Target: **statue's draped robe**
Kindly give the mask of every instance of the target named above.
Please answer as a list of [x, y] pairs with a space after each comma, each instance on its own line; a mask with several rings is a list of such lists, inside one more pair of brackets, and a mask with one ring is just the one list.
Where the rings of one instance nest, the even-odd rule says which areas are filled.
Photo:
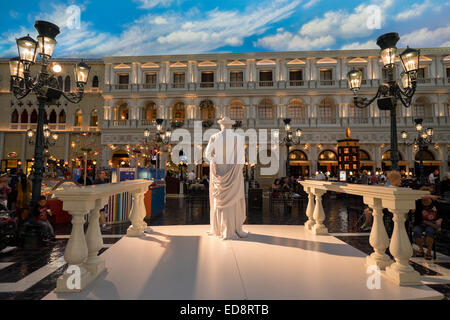
[[245, 192], [244, 188], [243, 167], [245, 162], [244, 145], [244, 137], [234, 133], [231, 129], [226, 129], [212, 136], [206, 149], [206, 156], [210, 163], [210, 185], [209, 189], [210, 205], [210, 223], [211, 227], [209, 234], [224, 239], [234, 239], [247, 236], [247, 233], [241, 228], [246, 218]]

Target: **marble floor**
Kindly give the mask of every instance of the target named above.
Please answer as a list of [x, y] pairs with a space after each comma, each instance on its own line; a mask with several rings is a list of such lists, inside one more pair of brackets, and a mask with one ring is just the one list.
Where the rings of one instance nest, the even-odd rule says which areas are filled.
[[[41, 245], [30, 245], [5, 253], [0, 253], [0, 299], [41, 299], [49, 294], [56, 287], [56, 279], [64, 272], [67, 267], [63, 260], [64, 250], [71, 228], [70, 223], [56, 226], [57, 241], [51, 244]], [[358, 199], [338, 199], [330, 197], [324, 197], [324, 206], [327, 217], [324, 223], [333, 236], [368, 255], [372, 250], [368, 242], [369, 234], [358, 232], [357, 222], [359, 217], [357, 212], [350, 209], [358, 205]], [[450, 244], [445, 242], [438, 243], [438, 259], [430, 262], [422, 258], [411, 258], [410, 263], [422, 276], [422, 280], [427, 286], [443, 293], [446, 299], [450, 298]], [[203, 225], [209, 223], [209, 212], [195, 205], [192, 209], [187, 208], [185, 199], [179, 198], [168, 198], [165, 210], [160, 214], [150, 219], [147, 224], [154, 226], [183, 225]], [[281, 206], [269, 211], [268, 199], [263, 200], [263, 209], [249, 210], [247, 223], [253, 225], [302, 225], [306, 219], [304, 214], [305, 204], [301, 204], [289, 210]], [[123, 237], [129, 225], [129, 222], [112, 225], [111, 229], [103, 232], [104, 247], [99, 254], [105, 254], [109, 248]]]

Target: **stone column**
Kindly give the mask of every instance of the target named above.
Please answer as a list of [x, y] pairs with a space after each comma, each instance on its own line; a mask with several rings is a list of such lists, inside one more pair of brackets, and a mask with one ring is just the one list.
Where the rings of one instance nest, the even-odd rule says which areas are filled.
[[306, 229], [311, 231], [315, 223], [314, 218], [314, 213], [315, 209], [314, 202], [314, 195], [310, 187], [305, 187], [305, 192], [307, 192], [308, 196], [308, 202], [306, 210], [306, 215], [308, 218], [308, 220], [304, 225]]
[[[67, 211], [73, 216], [71, 221], [72, 225], [72, 229], [70, 237], [65, 250], [64, 258], [68, 265], [68, 271], [58, 278], [55, 292], [78, 292], [88, 284], [90, 278], [89, 274], [83, 265], [88, 255], [88, 250], [83, 228], [84, 222], [85, 222], [84, 217], [87, 208], [83, 206], [76, 207], [76, 204], [72, 203], [70, 207], [73, 207]], [[72, 280], [72, 274], [79, 274], [79, 284], [76, 278]], [[70, 206], [66, 205], [65, 209]], [[85, 202], [80, 204], [87, 204]]]
[[144, 203], [144, 194], [147, 190], [138, 190], [133, 192], [133, 201], [132, 208], [130, 213], [130, 217], [131, 225], [127, 231], [127, 236], [134, 237], [138, 237], [143, 235], [144, 231], [147, 226], [146, 222], [144, 220], [146, 211]]
[[322, 195], [326, 193], [326, 190], [325, 190], [314, 188], [313, 191], [316, 200], [314, 210], [313, 216], [315, 221], [316, 222], [312, 228], [312, 232], [317, 235], [324, 235], [328, 234], [328, 230], [323, 224], [324, 219], [325, 221], [325, 215], [322, 204]]
[[[4, 132], [0, 132], [0, 159], [1, 161], [4, 157], [5, 159], [4, 154], [4, 148], [5, 134]], [[23, 162], [23, 166], [25, 165]]]
[[22, 141], [21, 142], [21, 155], [20, 153], [21, 161], [24, 169], [26, 165], [26, 155], [27, 137], [25, 132], [21, 134]]
[[64, 141], [65, 139], [64, 146], [65, 150], [64, 151], [64, 161], [67, 162], [69, 161], [69, 157], [70, 139], [70, 133], [65, 133], [64, 136]]
[[97, 199], [95, 203], [95, 207], [90, 211], [89, 218], [89, 223], [86, 234], [86, 237], [88, 252], [87, 260], [84, 264], [85, 268], [93, 275], [96, 276], [105, 269], [105, 261], [97, 255], [99, 251], [103, 246], [103, 241], [99, 223], [99, 212], [109, 200], [106, 198], [103, 199]]
[[394, 209], [388, 208], [393, 214], [394, 228], [389, 247], [391, 253], [395, 259], [396, 262], [386, 268], [386, 276], [392, 280], [395, 283], [399, 285], [421, 285], [420, 274], [409, 265], [409, 260], [413, 252], [412, 247], [405, 228], [406, 213], [400, 209]]
[[375, 265], [383, 270], [394, 262], [385, 254], [386, 250], [389, 245], [389, 239], [384, 225], [383, 220], [382, 206], [381, 199], [375, 198], [364, 198], [364, 202], [373, 209], [373, 222], [371, 231], [369, 241], [375, 252], [373, 252], [370, 256], [366, 257], [366, 265]]

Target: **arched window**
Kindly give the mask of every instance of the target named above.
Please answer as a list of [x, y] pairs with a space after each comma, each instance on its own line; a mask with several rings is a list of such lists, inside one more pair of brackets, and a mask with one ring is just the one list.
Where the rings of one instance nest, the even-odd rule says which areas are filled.
[[210, 120], [215, 118], [215, 111], [213, 102], [210, 100], [203, 100], [200, 104], [200, 114], [201, 112], [200, 119], [203, 120]]
[[82, 126], [82, 111], [79, 109], [78, 109], [75, 114], [74, 121], [74, 126], [78, 127]]
[[336, 122], [336, 108], [334, 100], [330, 98], [326, 98], [321, 101], [321, 102], [318, 107], [318, 117], [319, 123], [326, 124], [335, 124]]
[[301, 99], [292, 99], [289, 104], [288, 107], [287, 113], [287, 117], [295, 120], [295, 122], [299, 122], [299, 120], [305, 120], [306, 118], [306, 111], [303, 103]]
[[173, 120], [182, 121], [184, 121], [185, 117], [185, 107], [183, 102], [176, 102], [173, 108], [173, 112], [172, 114]]
[[59, 114], [58, 121], [58, 123], [65, 123], [66, 121], [66, 114], [64, 110], [61, 110]]
[[32, 114], [31, 112], [30, 123], [37, 123], [38, 114], [37, 113], [36, 109], [33, 109]]
[[62, 91], [63, 89], [63, 80], [62, 76], [58, 76], [57, 81], [58, 79], [58, 86]]
[[120, 105], [118, 109], [118, 120], [128, 120], [129, 118], [129, 112], [127, 103], [124, 103]]
[[360, 149], [359, 152], [359, 160], [362, 161], [370, 161], [371, 159], [369, 153], [365, 151]]
[[303, 151], [299, 150], [294, 150], [289, 153], [289, 159], [292, 161], [308, 161], [307, 156]]
[[244, 120], [245, 118], [245, 108], [240, 100], [234, 100], [232, 101], [231, 101], [229, 109], [229, 117], [233, 120]]
[[274, 109], [272, 101], [268, 98], [265, 98], [261, 100], [258, 106], [258, 118], [264, 120], [270, 120], [274, 118]]
[[66, 76], [64, 84], [64, 91], [66, 92], [70, 92], [71, 88], [71, 85], [70, 76]]
[[420, 161], [421, 157], [423, 161], [434, 161], [435, 159], [435, 158], [432, 152], [428, 150], [421, 150], [416, 153], [415, 158], [416, 161]]
[[421, 118], [425, 120], [427, 118], [432, 118], [433, 115], [432, 110], [432, 106], [429, 101], [428, 98], [424, 97], [418, 97], [415, 102], [413, 106], [414, 117], [419, 118]]
[[94, 76], [92, 82], [92, 87], [94, 88], [98, 88], [99, 86], [99, 81], [98, 76]]
[[319, 155], [318, 160], [321, 161], [335, 161], [337, 160], [337, 156], [335, 152], [330, 150], [323, 150]]
[[11, 123], [18, 123], [19, 115], [17, 109], [14, 109], [14, 110], [11, 115]]
[[92, 110], [92, 111], [90, 115], [90, 124], [88, 124], [92, 127], [94, 127], [98, 126], [98, 114], [97, 109], [96, 109]]
[[27, 110], [23, 110], [21, 114], [21, 123], [28, 123], [28, 114]]
[[[387, 150], [387, 151], [383, 153], [382, 157], [382, 161], [390, 161], [391, 159], [390, 150]], [[401, 153], [399, 151], [398, 153], [398, 160], [403, 160], [403, 157]]]
[[47, 122], [52, 123], [56, 123], [57, 119], [57, 115], [54, 109], [53, 109], [50, 114], [49, 121]]
[[153, 102], [148, 102], [145, 111], [145, 119], [148, 120], [155, 120], [157, 116], [157, 111], [156, 104]]

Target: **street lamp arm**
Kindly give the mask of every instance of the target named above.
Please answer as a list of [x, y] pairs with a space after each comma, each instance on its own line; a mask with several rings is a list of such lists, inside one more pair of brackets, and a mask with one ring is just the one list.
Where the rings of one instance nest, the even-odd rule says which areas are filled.
[[77, 92], [73, 93], [66, 93], [62, 91], [61, 92], [64, 97], [70, 102], [75, 104], [80, 102], [82, 100], [84, 92], [84, 88], [78, 88]]
[[396, 84], [397, 96], [405, 107], [408, 108], [410, 107], [412, 100], [413, 95], [415, 94], [416, 88], [416, 82], [413, 82], [411, 88], [406, 88], [408, 89], [403, 90], [397, 85]]
[[355, 94], [353, 98], [355, 106], [362, 109], [367, 107], [371, 105], [381, 94], [381, 87], [380, 87], [377, 92], [375, 96], [373, 98], [369, 100], [365, 97], [359, 97]]

